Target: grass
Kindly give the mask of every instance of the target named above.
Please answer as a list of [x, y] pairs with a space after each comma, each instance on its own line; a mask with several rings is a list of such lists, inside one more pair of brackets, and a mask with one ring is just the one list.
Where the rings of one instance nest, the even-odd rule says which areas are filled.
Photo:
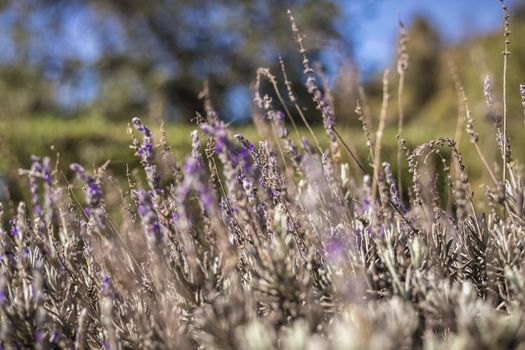
[[[108, 121], [100, 117], [90, 116], [67, 119], [48, 116], [29, 118], [18, 118], [11, 121], [0, 120], [0, 140], [4, 154], [0, 161], [0, 171], [9, 183], [17, 183], [19, 178], [17, 172], [17, 168], [27, 168], [31, 165], [30, 155], [53, 155], [60, 154], [60, 168], [67, 173], [67, 165], [73, 162], [78, 162], [94, 167], [110, 161], [109, 169], [119, 176], [125, 172], [126, 164], [135, 169], [140, 165], [129, 147], [131, 137], [126, 133], [129, 123]], [[417, 120], [404, 126], [404, 133], [409, 144], [413, 147], [426, 141], [437, 135], [441, 135], [455, 138], [453, 123], [440, 123], [436, 121], [425, 122]], [[177, 159], [184, 159], [190, 152], [190, 132], [197, 126], [183, 123], [165, 123], [168, 144], [172, 147], [174, 155]], [[469, 174], [475, 187], [484, 183], [488, 176], [483, 169], [474, 148], [468, 141], [467, 136], [464, 131], [460, 148], [465, 156]], [[366, 145], [366, 140], [359, 126], [338, 125], [338, 130], [342, 136], [356, 151], [362, 161], [371, 166], [371, 158]], [[397, 132], [392, 121], [394, 116], [389, 116], [390, 124], [386, 127], [383, 139], [382, 158], [391, 161], [396, 172]], [[487, 122], [476, 120], [481, 136], [481, 147], [490, 159], [496, 159], [494, 129]], [[520, 137], [520, 121], [514, 120], [509, 134], [514, 146], [514, 153], [518, 159], [524, 156], [525, 140]], [[231, 127], [232, 133], [241, 133], [254, 142], [262, 138], [252, 124], [239, 127]], [[325, 147], [328, 143], [328, 138], [321, 125], [314, 125], [313, 130]], [[11, 190], [18, 192], [13, 194], [16, 199], [27, 198], [27, 193], [18, 185]], [[410, 185], [409, 171], [405, 168], [402, 176], [404, 188]], [[156, 140], [160, 139], [160, 125], [152, 129]], [[304, 127], [300, 127], [301, 134], [309, 138], [309, 131]], [[290, 136], [297, 141], [294, 132]], [[359, 175], [356, 170], [353, 175]]]

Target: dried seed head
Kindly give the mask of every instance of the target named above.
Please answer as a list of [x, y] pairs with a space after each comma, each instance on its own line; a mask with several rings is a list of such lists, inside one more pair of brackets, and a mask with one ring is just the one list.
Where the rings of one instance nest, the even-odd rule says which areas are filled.
[[507, 6], [505, 4], [504, 0], [500, 0], [501, 5], [504, 17], [504, 30], [505, 44], [505, 48], [503, 52], [501, 53], [505, 56], [506, 56], [510, 55], [510, 51], [508, 50], [510, 43], [510, 37], [511, 33], [510, 26], [510, 20], [509, 22], [510, 16]]
[[400, 35], [399, 40], [398, 51], [397, 70], [400, 75], [408, 70], [409, 61], [409, 57], [407, 49], [407, 44], [409, 39], [408, 34], [405, 29], [404, 23], [399, 19]]
[[467, 121], [466, 125], [466, 129], [468, 136], [469, 134], [470, 142], [474, 144], [478, 143], [479, 135], [475, 130], [474, 127], [474, 123], [469, 106], [468, 105], [468, 101], [464, 91], [461, 87], [461, 92], [465, 106], [466, 120]]

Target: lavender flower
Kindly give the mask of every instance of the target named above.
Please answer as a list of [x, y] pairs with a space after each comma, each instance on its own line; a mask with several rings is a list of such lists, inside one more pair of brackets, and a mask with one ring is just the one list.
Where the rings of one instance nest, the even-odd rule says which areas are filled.
[[335, 236], [331, 238], [330, 238], [326, 244], [326, 251], [330, 260], [334, 261], [335, 262], [339, 261], [343, 257], [345, 250], [345, 243], [342, 239]]
[[249, 203], [256, 211], [257, 208], [257, 199], [256, 197], [257, 189], [254, 184], [253, 181], [245, 176], [243, 172], [239, 175], [239, 179], [242, 184], [245, 193]]
[[43, 157], [41, 163], [41, 176], [43, 180], [44, 184], [44, 201], [45, 211], [44, 220], [47, 225], [52, 221], [55, 204], [57, 199], [57, 191], [53, 184], [52, 172], [50, 162], [51, 164], [51, 159], [48, 157]]
[[243, 146], [238, 152], [238, 159], [240, 166], [240, 171], [245, 174], [251, 174], [252, 178], [257, 178], [259, 175], [259, 154], [254, 144], [253, 144], [247, 139], [239, 134], [234, 135], [234, 136], [238, 142]]
[[303, 138], [301, 143], [303, 147], [308, 154], [313, 154], [314, 152], [313, 148], [310, 142], [307, 138]]
[[284, 199], [286, 192], [286, 186], [285, 188], [282, 172], [279, 166], [276, 153], [272, 149], [267, 141], [261, 141], [259, 146], [261, 157], [261, 175], [259, 181], [259, 183], [263, 186], [274, 202], [278, 202]]
[[[304, 140], [302, 151], [295, 150], [281, 112], [273, 109], [270, 96], [256, 96], [275, 130], [278, 144], [285, 153], [286, 173], [271, 141], [263, 140], [255, 144], [238, 134], [233, 141], [225, 124], [212, 111], [207, 90], [204, 94], [207, 118], [197, 120], [207, 140], [204, 154], [198, 130], [191, 133], [191, 153], [183, 165], [184, 175], [162, 188], [159, 183], [152, 132], [136, 118], [132, 123], [144, 138], [134, 141], [135, 151], [148, 175], [148, 186], [140, 189], [129, 176], [129, 189], [103, 194], [98, 175], [89, 176], [80, 164], [70, 164], [83, 186], [89, 223], [75, 211], [66, 182], [53, 177], [49, 158], [33, 157], [32, 168], [20, 172], [28, 177], [34, 221], [29, 218], [23, 201], [15, 212], [10, 204], [4, 220], [0, 203], [0, 348], [145, 348], [291, 348], [377, 348], [390, 343], [392, 348], [447, 348], [458, 343], [466, 348], [524, 348], [525, 236], [523, 232], [524, 203], [521, 167], [508, 164], [509, 180], [485, 184], [487, 196], [480, 206], [469, 181], [466, 168], [455, 140], [443, 137], [416, 146], [410, 154], [405, 140], [398, 138], [407, 155], [414, 186], [409, 188], [409, 206], [402, 203], [391, 167], [386, 161], [376, 167], [380, 197], [371, 194], [372, 175], [356, 178], [348, 163], [339, 163], [333, 148], [331, 156]], [[441, 158], [452, 195], [446, 195], [451, 205], [443, 206], [435, 179], [433, 192], [425, 191], [425, 162]], [[336, 135], [330, 102], [317, 87], [307, 57], [303, 57], [308, 89], [321, 111], [331, 143]], [[466, 102], [467, 129], [472, 142], [479, 142]], [[303, 55], [302, 38], [292, 17], [292, 29]], [[94, 227], [101, 229], [104, 223], [112, 234], [90, 235]], [[443, 147], [452, 155], [455, 167], [442, 152]], [[274, 84], [278, 81], [267, 70], [261, 70]], [[129, 208], [129, 197], [135, 200], [136, 212]], [[498, 144], [509, 146], [499, 131]], [[301, 166], [289, 167], [288, 157]], [[525, 105], [525, 85], [519, 88]], [[38, 226], [45, 222], [45, 229], [38, 236]], [[137, 231], [143, 233], [146, 239], [137, 239]], [[406, 69], [404, 62], [398, 63], [401, 71]], [[291, 84], [284, 83], [291, 95]]]
[[70, 164], [70, 169], [76, 173], [80, 180], [84, 182], [84, 190], [88, 207], [84, 209], [86, 214], [90, 218], [90, 222], [95, 224], [99, 230], [103, 230], [105, 227], [105, 217], [106, 215], [104, 207], [104, 196], [101, 188], [94, 177], [87, 175], [83, 166], [77, 163]]
[[13, 218], [9, 220], [10, 227], [11, 225], [10, 231], [9, 231], [12, 236], [17, 237], [19, 236], [19, 231], [17, 225], [17, 219]]
[[258, 156], [255, 145], [250, 142], [250, 141], [240, 134], [233, 135], [237, 140], [244, 148], [250, 152], [253, 159], [256, 160], [257, 156]]
[[331, 106], [326, 100], [326, 98], [316, 85], [314, 76], [310, 75], [307, 79], [307, 83], [306, 83], [308, 91], [312, 96], [317, 108], [321, 113], [323, 120], [323, 126], [330, 140], [330, 150], [333, 158], [337, 163], [340, 157], [339, 152], [339, 147], [336, 134], [334, 129], [335, 127], [335, 115]]
[[224, 174], [228, 198], [229, 202], [235, 202], [242, 191], [242, 185], [239, 180], [238, 176], [241, 171], [248, 173], [252, 171], [253, 162], [252, 164], [251, 154], [254, 152], [254, 148], [246, 144], [247, 147], [240, 147], [232, 143], [227, 133], [223, 122], [217, 122], [214, 126], [207, 124], [200, 125], [203, 132], [215, 140], [215, 151], [222, 163], [224, 168], [223, 172]]
[[132, 124], [135, 128], [137, 130], [143, 134], [143, 140], [141, 144], [136, 145], [136, 155], [141, 159], [141, 163], [145, 170], [148, 184], [151, 190], [154, 191], [155, 195], [159, 195], [162, 191], [161, 186], [161, 180], [155, 161], [155, 148], [151, 131], [146, 125], [142, 124], [141, 120], [137, 117], [132, 119]]
[[42, 167], [40, 162], [40, 158], [33, 155], [31, 158], [33, 162], [29, 174], [29, 186], [31, 193], [31, 197], [33, 205], [33, 210], [38, 216], [42, 210], [40, 204], [39, 205], [38, 190], [37, 177], [42, 171]]
[[[32, 164], [30, 170], [19, 169], [19, 174], [28, 176], [30, 194], [31, 194], [32, 209], [35, 216], [35, 221], [38, 221], [39, 231], [41, 234], [46, 222], [50, 222], [51, 218], [53, 205], [56, 199], [56, 195], [52, 186], [52, 177], [50, 167], [49, 165], [50, 161], [49, 157], [45, 157], [41, 158], [34, 155], [31, 156]], [[44, 204], [46, 211], [45, 215], [40, 199], [39, 192], [39, 186], [38, 184], [39, 180], [43, 180], [44, 186], [44, 196], [45, 200]]]
[[150, 239], [158, 242], [161, 238], [161, 228], [156, 211], [154, 209], [151, 198], [150, 194], [145, 190], [141, 189], [134, 192], [137, 200], [138, 211], [140, 215], [146, 236]]
[[183, 182], [179, 186], [178, 191], [180, 198], [185, 198], [192, 189], [195, 190], [200, 203], [203, 213], [214, 210], [215, 196], [212, 188], [208, 184], [207, 178], [204, 165], [204, 161], [200, 152], [200, 141], [198, 135], [198, 131], [194, 130], [192, 133], [192, 149], [191, 156], [186, 159], [183, 169], [184, 169], [185, 175]]
[[77, 163], [70, 164], [70, 169], [74, 171], [78, 175], [79, 179], [83, 181], [85, 185], [84, 190], [85, 188], [86, 200], [90, 208], [95, 208], [101, 206], [103, 203], [103, 193], [99, 185], [94, 177], [87, 175], [83, 166]]

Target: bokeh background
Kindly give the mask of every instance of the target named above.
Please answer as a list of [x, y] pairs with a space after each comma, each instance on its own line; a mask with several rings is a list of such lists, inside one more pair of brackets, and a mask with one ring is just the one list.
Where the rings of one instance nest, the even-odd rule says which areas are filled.
[[[111, 167], [123, 169], [127, 163], [135, 162], [125, 127], [132, 116], [140, 116], [156, 129], [165, 120], [169, 141], [180, 156], [189, 148], [189, 133], [195, 113], [204, 109], [199, 94], [207, 81], [212, 100], [221, 117], [253, 138], [257, 137], [250, 123], [253, 110], [251, 87], [258, 67], [268, 67], [281, 79], [278, 56], [283, 57], [288, 72], [308, 118], [315, 126], [320, 124], [320, 115], [314, 110], [304, 87], [301, 59], [292, 35], [286, 9], [292, 10], [303, 33], [310, 58], [322, 68], [332, 95], [338, 124], [353, 145], [366, 157], [365, 145], [354, 109], [360, 85], [366, 93], [373, 127], [379, 113], [382, 70], [391, 68], [392, 97], [395, 93], [397, 81], [395, 62], [400, 18], [405, 23], [410, 37], [408, 48], [410, 62], [405, 91], [407, 129], [405, 135], [411, 145], [433, 137], [454, 135], [458, 111], [458, 101], [447, 62], [454, 61], [467, 94], [486, 150], [495, 155], [494, 131], [482, 97], [482, 82], [487, 74], [492, 74], [496, 93], [500, 97], [503, 41], [501, 8], [498, 0], [358, 0], [218, 1], [196, 0], [1, 0], [0, 5], [0, 174], [5, 190], [7, 186], [16, 198], [17, 168], [28, 167], [30, 154], [51, 155], [66, 169], [68, 162], [76, 161], [95, 166], [111, 159]], [[509, 85], [509, 104], [511, 132], [520, 156], [523, 115], [518, 85], [525, 80], [525, 0], [509, 1], [512, 28]], [[385, 153], [396, 149], [395, 130], [397, 123], [396, 98], [392, 98], [387, 119], [389, 127], [385, 141]], [[475, 176], [482, 176], [477, 165], [472, 165]]]

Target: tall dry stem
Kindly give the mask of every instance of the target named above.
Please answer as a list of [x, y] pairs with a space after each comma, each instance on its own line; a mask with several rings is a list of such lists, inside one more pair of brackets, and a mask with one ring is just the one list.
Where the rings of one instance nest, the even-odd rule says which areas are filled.
[[377, 185], [379, 174], [380, 159], [381, 147], [381, 142], [383, 135], [385, 126], [386, 116], [388, 104], [389, 95], [388, 84], [388, 77], [389, 71], [388, 69], [384, 71], [383, 80], [383, 97], [381, 110], [380, 115], [379, 125], [376, 134], [375, 146], [374, 155], [374, 160], [372, 190], [371, 203], [375, 203], [375, 199], [377, 190]]
[[[509, 19], [510, 18], [507, 7], [505, 4], [504, 0], [500, 0], [503, 12], [504, 18], [504, 35], [505, 39], [504, 50], [502, 53], [503, 57], [503, 157], [502, 170], [503, 186], [505, 186], [506, 182], [507, 153], [508, 153], [507, 145], [508, 141], [507, 130], [507, 79], [508, 61], [508, 57], [510, 54], [509, 48], [510, 44], [510, 35], [511, 35]], [[505, 197], [505, 189], [503, 194]]]
[[[409, 58], [407, 50], [408, 35], [407, 35], [404, 24], [401, 20], [399, 20], [400, 34], [398, 52], [397, 70], [399, 75], [398, 90], [398, 113], [399, 117], [398, 122], [398, 132], [397, 137], [400, 138], [402, 134], [404, 118], [403, 101], [403, 94], [405, 77], [405, 73], [408, 68], [408, 60]], [[397, 158], [397, 175], [398, 189], [401, 202], [403, 200], [402, 179], [401, 181], [402, 173], [402, 145], [398, 141]]]

